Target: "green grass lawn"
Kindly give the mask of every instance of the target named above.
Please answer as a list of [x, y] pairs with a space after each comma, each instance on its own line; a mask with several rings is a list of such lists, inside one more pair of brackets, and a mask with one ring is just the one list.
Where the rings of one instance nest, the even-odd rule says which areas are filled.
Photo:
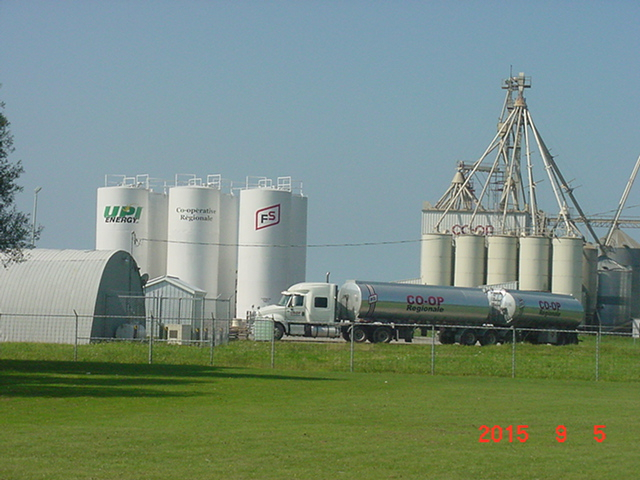
[[[634, 478], [640, 464], [636, 449], [640, 426], [638, 407], [640, 383], [522, 378], [381, 373], [316, 372], [215, 366], [126, 363], [5, 358], [0, 359], [0, 479], [6, 480], [23, 479], [293, 479], [471, 479], [558, 479]], [[501, 442], [479, 443], [482, 427], [527, 425], [527, 442], [509, 441], [506, 431]], [[605, 425], [606, 439], [601, 444], [594, 439], [594, 425]], [[556, 441], [556, 427], [565, 425], [568, 437], [564, 443]]]

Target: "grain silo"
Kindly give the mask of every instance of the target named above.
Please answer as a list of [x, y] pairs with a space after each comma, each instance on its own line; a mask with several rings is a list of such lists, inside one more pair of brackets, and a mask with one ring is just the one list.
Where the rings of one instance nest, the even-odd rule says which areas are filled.
[[486, 284], [492, 285], [508, 283], [517, 281], [518, 277], [518, 240], [516, 236], [501, 235], [487, 236], [487, 275]]
[[607, 256], [618, 263], [631, 269], [632, 273], [631, 314], [632, 318], [640, 318], [640, 244], [618, 228], [612, 232]]
[[[190, 285], [205, 292], [209, 302], [206, 315], [214, 314], [218, 318], [228, 316], [228, 305], [213, 307], [212, 301], [228, 300], [233, 294], [232, 288], [233, 278], [231, 271], [235, 262], [232, 253], [221, 262], [221, 252], [228, 253], [228, 247], [233, 245], [235, 227], [234, 222], [234, 202], [230, 195], [222, 192], [219, 184], [213, 183], [202, 184], [200, 180], [194, 178], [186, 185], [177, 185], [169, 188], [169, 196], [167, 246], [167, 275], [176, 277]], [[221, 240], [232, 242], [221, 249]]]
[[550, 245], [551, 241], [548, 237], [536, 236], [529, 236], [519, 238], [519, 272], [518, 277], [520, 290], [543, 291], [549, 291], [550, 283], [549, 279], [550, 273]]
[[307, 223], [308, 197], [292, 192], [291, 201], [291, 249], [289, 267], [289, 274], [288, 285], [292, 285], [304, 281], [306, 277], [307, 231]]
[[551, 283], [551, 291], [554, 293], [571, 295], [578, 300], [582, 302], [583, 272], [583, 262], [584, 242], [582, 238], [572, 237], [562, 237], [552, 239], [552, 260]]
[[163, 192], [149, 191], [149, 207], [150, 217], [147, 229], [148, 235], [146, 239], [141, 239], [142, 245], [146, 242], [147, 256], [147, 264], [144, 273], [148, 273], [150, 279], [159, 278], [166, 274], [167, 255], [168, 201], [168, 195]]
[[486, 257], [485, 240], [485, 236], [469, 234], [465, 235], [456, 235], [455, 242], [454, 275], [454, 285], [461, 287], [476, 287], [485, 284], [485, 261]]
[[238, 260], [237, 315], [244, 318], [251, 309], [278, 302], [281, 292], [293, 283], [304, 281], [305, 277], [304, 265], [300, 261], [303, 250], [306, 256], [306, 249], [300, 247], [300, 242], [306, 238], [306, 202], [295, 197], [290, 188], [280, 181], [275, 187], [269, 179], [261, 178], [256, 184], [250, 184], [248, 179], [246, 188], [240, 192], [238, 240]]
[[631, 320], [632, 269], [621, 264], [605, 256], [601, 256], [598, 262], [598, 291], [597, 306], [598, 318], [601, 325], [606, 328], [628, 328]]
[[585, 323], [589, 325], [595, 323], [595, 314], [597, 306], [598, 271], [598, 249], [596, 245], [587, 243], [584, 247], [583, 252], [582, 268], [583, 272], [583, 304], [585, 311]]
[[157, 192], [152, 190], [148, 176], [140, 175], [136, 177], [116, 176], [106, 176], [105, 187], [98, 188], [97, 195], [96, 228], [96, 250], [123, 250], [132, 254], [143, 274], [146, 273], [151, 279], [165, 274], [166, 223], [166, 196], [163, 191]]
[[453, 266], [453, 236], [450, 234], [434, 233], [422, 234], [421, 245], [421, 282], [424, 284], [450, 286], [452, 285]]

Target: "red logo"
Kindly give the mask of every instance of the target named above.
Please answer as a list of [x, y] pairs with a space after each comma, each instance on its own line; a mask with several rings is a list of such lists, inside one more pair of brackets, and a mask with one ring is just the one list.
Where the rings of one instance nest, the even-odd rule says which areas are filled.
[[276, 204], [256, 211], [255, 224], [255, 229], [258, 230], [276, 225], [280, 223], [280, 204]]

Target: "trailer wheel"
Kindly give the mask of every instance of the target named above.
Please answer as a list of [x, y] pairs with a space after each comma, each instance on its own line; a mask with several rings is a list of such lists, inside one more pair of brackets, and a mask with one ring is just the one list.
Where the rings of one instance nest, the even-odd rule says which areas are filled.
[[441, 329], [438, 333], [438, 341], [442, 344], [451, 344], [455, 343], [455, 337], [454, 332], [448, 329]]
[[571, 332], [573, 333], [567, 333], [567, 344], [572, 345], [576, 345], [579, 343], [578, 336], [578, 335], [579, 334]]
[[473, 330], [467, 329], [461, 333], [459, 342], [461, 345], [465, 345], [470, 346], [475, 345], [477, 338], [476, 334]]
[[275, 323], [274, 326], [274, 339], [277, 340], [281, 340], [285, 334], [285, 330], [283, 325], [279, 323]]
[[353, 341], [356, 343], [361, 343], [365, 342], [367, 338], [366, 331], [364, 328], [357, 326], [353, 328]]
[[387, 327], [377, 327], [373, 332], [371, 339], [372, 343], [388, 343], [392, 340], [393, 336], [391, 329]]
[[496, 331], [494, 330], [487, 330], [480, 338], [480, 344], [484, 346], [489, 345], [495, 345], [498, 341], [498, 336]]

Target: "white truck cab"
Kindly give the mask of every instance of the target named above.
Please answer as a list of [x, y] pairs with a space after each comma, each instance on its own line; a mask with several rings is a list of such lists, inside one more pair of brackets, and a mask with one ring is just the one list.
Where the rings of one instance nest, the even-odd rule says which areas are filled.
[[312, 337], [338, 337], [341, 333], [340, 327], [334, 324], [338, 321], [336, 300], [338, 286], [330, 283], [305, 283], [294, 284], [283, 292], [278, 304], [263, 307], [256, 314], [257, 318], [269, 318], [274, 321], [275, 335], [276, 339], [280, 339], [284, 335]]

